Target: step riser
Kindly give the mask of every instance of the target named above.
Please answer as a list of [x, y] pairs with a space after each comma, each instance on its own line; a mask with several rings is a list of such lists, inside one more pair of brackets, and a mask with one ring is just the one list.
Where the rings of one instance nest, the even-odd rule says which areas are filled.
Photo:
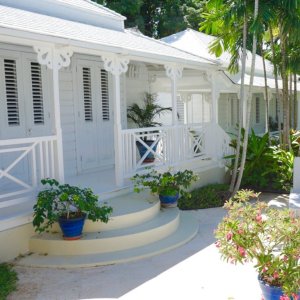
[[106, 238], [102, 238], [100, 233], [98, 239], [86, 240], [83, 239], [74, 241], [65, 241], [61, 239], [55, 240], [45, 240], [37, 238], [31, 238], [29, 247], [31, 252], [50, 255], [83, 255], [99, 253], [105, 253], [119, 251], [143, 246], [165, 238], [177, 230], [179, 223], [179, 215], [168, 223], [150, 230], [128, 235]]
[[[143, 210], [139, 212], [111, 217], [108, 223], [98, 222], [93, 222], [89, 220], [86, 220], [83, 230], [84, 233], [93, 232], [100, 232], [119, 229], [126, 228], [134, 226], [141, 224], [150, 220], [159, 214], [160, 210], [160, 202], [154, 203], [154, 205], [147, 209]], [[62, 232], [59, 226], [57, 223], [52, 226], [51, 232]]]
[[18, 265], [27, 266], [38, 267], [61, 268], [76, 268], [101, 266], [132, 261], [149, 257], [166, 252], [178, 247], [188, 242], [197, 234], [198, 228], [198, 221], [189, 214], [181, 213], [180, 224], [176, 232], [166, 238], [154, 243], [138, 248], [117, 252], [98, 254], [71, 256], [52, 256], [48, 255], [46, 256], [35, 254], [22, 258], [17, 263]]

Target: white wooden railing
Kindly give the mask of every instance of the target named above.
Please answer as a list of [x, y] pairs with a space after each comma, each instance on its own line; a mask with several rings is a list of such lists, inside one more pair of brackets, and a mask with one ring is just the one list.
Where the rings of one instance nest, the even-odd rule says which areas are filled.
[[[172, 166], [194, 159], [205, 159], [209, 158], [223, 161], [223, 157], [231, 153], [229, 146], [230, 138], [221, 127], [216, 124], [208, 123], [193, 124], [174, 126], [157, 127], [122, 130], [123, 160], [123, 164], [124, 178], [129, 177], [136, 173], [144, 170], [149, 167]], [[142, 144], [146, 150], [144, 154], [140, 156], [136, 143]], [[146, 159], [149, 154], [154, 155], [154, 160], [150, 161]], [[145, 138], [152, 141], [152, 143], [146, 143]]]
[[58, 169], [56, 155], [56, 144], [57, 140], [56, 136], [49, 136], [45, 137], [25, 138], [16, 139], [0, 140], [0, 202], [13, 196], [22, 196], [22, 195], [35, 190], [39, 185], [42, 178], [50, 177], [57, 178]]

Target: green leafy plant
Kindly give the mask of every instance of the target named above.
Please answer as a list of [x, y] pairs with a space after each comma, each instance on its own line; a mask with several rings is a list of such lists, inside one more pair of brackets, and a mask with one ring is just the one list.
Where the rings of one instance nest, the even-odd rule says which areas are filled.
[[134, 191], [139, 192], [146, 187], [150, 189], [152, 193], [165, 196], [174, 196], [179, 193], [181, 195], [185, 197], [189, 197], [190, 193], [186, 189], [190, 186], [192, 182], [197, 180], [199, 177], [190, 170], [179, 171], [175, 173], [172, 173], [169, 171], [161, 173], [153, 169], [148, 173], [141, 175], [137, 174], [130, 179], [134, 182]]
[[181, 197], [178, 202], [178, 207], [182, 210], [187, 210], [202, 209], [223, 206], [226, 200], [228, 200], [230, 196], [230, 192], [228, 190], [229, 186], [225, 184], [211, 184], [191, 191], [191, 197]]
[[228, 209], [228, 213], [218, 226], [215, 233], [217, 240], [216, 244], [223, 258], [232, 263], [245, 263], [253, 261], [260, 278], [266, 283], [272, 286], [281, 287], [286, 296], [293, 296], [295, 300], [300, 288], [300, 267], [299, 263], [300, 251], [300, 219], [295, 217], [293, 213], [287, 209], [276, 209], [268, 207], [266, 203], [258, 201], [254, 203], [247, 202], [247, 197], [241, 198], [237, 197], [230, 200], [225, 204], [225, 208]]
[[153, 94], [149, 93], [145, 93], [145, 96], [143, 106], [139, 106], [136, 102], [127, 108], [127, 118], [133, 122], [140, 128], [144, 128], [160, 126], [163, 125], [159, 122], [155, 121], [155, 117], [159, 116], [167, 111], [172, 111], [172, 107], [163, 107], [158, 104], [157, 103], [156, 96]]
[[67, 219], [76, 218], [86, 213], [88, 219], [95, 221], [99, 220], [105, 223], [109, 221], [109, 216], [112, 212], [112, 207], [106, 206], [99, 206], [98, 201], [98, 196], [93, 193], [91, 189], [87, 188], [81, 188], [67, 184], [59, 184], [59, 182], [54, 179], [47, 178], [41, 181], [43, 185], [47, 185], [49, 187], [39, 192], [37, 199], [37, 203], [33, 206], [34, 212], [33, 224], [36, 231], [41, 232], [45, 231], [62, 217]]
[[[260, 190], [266, 190], [289, 191], [292, 183], [293, 169], [293, 160], [294, 156], [293, 152], [297, 152], [299, 147], [298, 142], [299, 137], [296, 133], [292, 133], [291, 137], [293, 148], [292, 152], [281, 148], [275, 140], [273, 140], [270, 146], [269, 141], [269, 137], [267, 133], [261, 137], [256, 135], [253, 130], [249, 136], [246, 160], [244, 172], [242, 180], [242, 186], [245, 187], [254, 188]], [[230, 159], [231, 164], [229, 168], [233, 166], [235, 155], [231, 155], [224, 158]], [[236, 149], [236, 140], [232, 140], [230, 146]], [[242, 141], [244, 137], [244, 129], [242, 129]]]
[[11, 265], [5, 263], [1, 263], [3, 264], [0, 264], [0, 300], [5, 300], [10, 293], [16, 290], [17, 286], [18, 277], [16, 271], [13, 270]]

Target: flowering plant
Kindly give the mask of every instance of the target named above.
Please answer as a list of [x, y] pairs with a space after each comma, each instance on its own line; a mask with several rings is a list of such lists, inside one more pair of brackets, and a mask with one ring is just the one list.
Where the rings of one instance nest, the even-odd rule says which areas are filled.
[[242, 199], [231, 199], [225, 204], [225, 208], [228, 209], [228, 214], [219, 225], [215, 233], [217, 239], [216, 246], [218, 247], [223, 258], [232, 263], [244, 263], [253, 261], [258, 272], [260, 279], [268, 285], [282, 288], [284, 295], [279, 299], [298, 299], [298, 295], [300, 288], [300, 219], [295, 218], [294, 214], [287, 209], [277, 209], [268, 207], [266, 203], [258, 201], [254, 203], [248, 202], [246, 198]]

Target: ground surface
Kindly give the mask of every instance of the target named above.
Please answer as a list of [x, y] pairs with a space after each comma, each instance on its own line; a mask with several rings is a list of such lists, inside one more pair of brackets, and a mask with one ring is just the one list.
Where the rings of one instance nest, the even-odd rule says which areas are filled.
[[[214, 240], [213, 232], [219, 222], [225, 214], [224, 208], [216, 208], [189, 212], [199, 220], [199, 230], [197, 236], [187, 244], [172, 251], [150, 258], [134, 262], [101, 267], [66, 270], [16, 267], [19, 277], [18, 290], [9, 296], [8, 300], [58, 300], [117, 298], [135, 300], [162, 299], [183, 300], [201, 299], [218, 300], [222, 299], [227, 300], [261, 300], [261, 295], [256, 278], [256, 274], [251, 265], [239, 266], [234, 266], [220, 260], [217, 250], [213, 244]], [[274, 206], [283, 207], [287, 206], [288, 195], [265, 194], [262, 198]]]

